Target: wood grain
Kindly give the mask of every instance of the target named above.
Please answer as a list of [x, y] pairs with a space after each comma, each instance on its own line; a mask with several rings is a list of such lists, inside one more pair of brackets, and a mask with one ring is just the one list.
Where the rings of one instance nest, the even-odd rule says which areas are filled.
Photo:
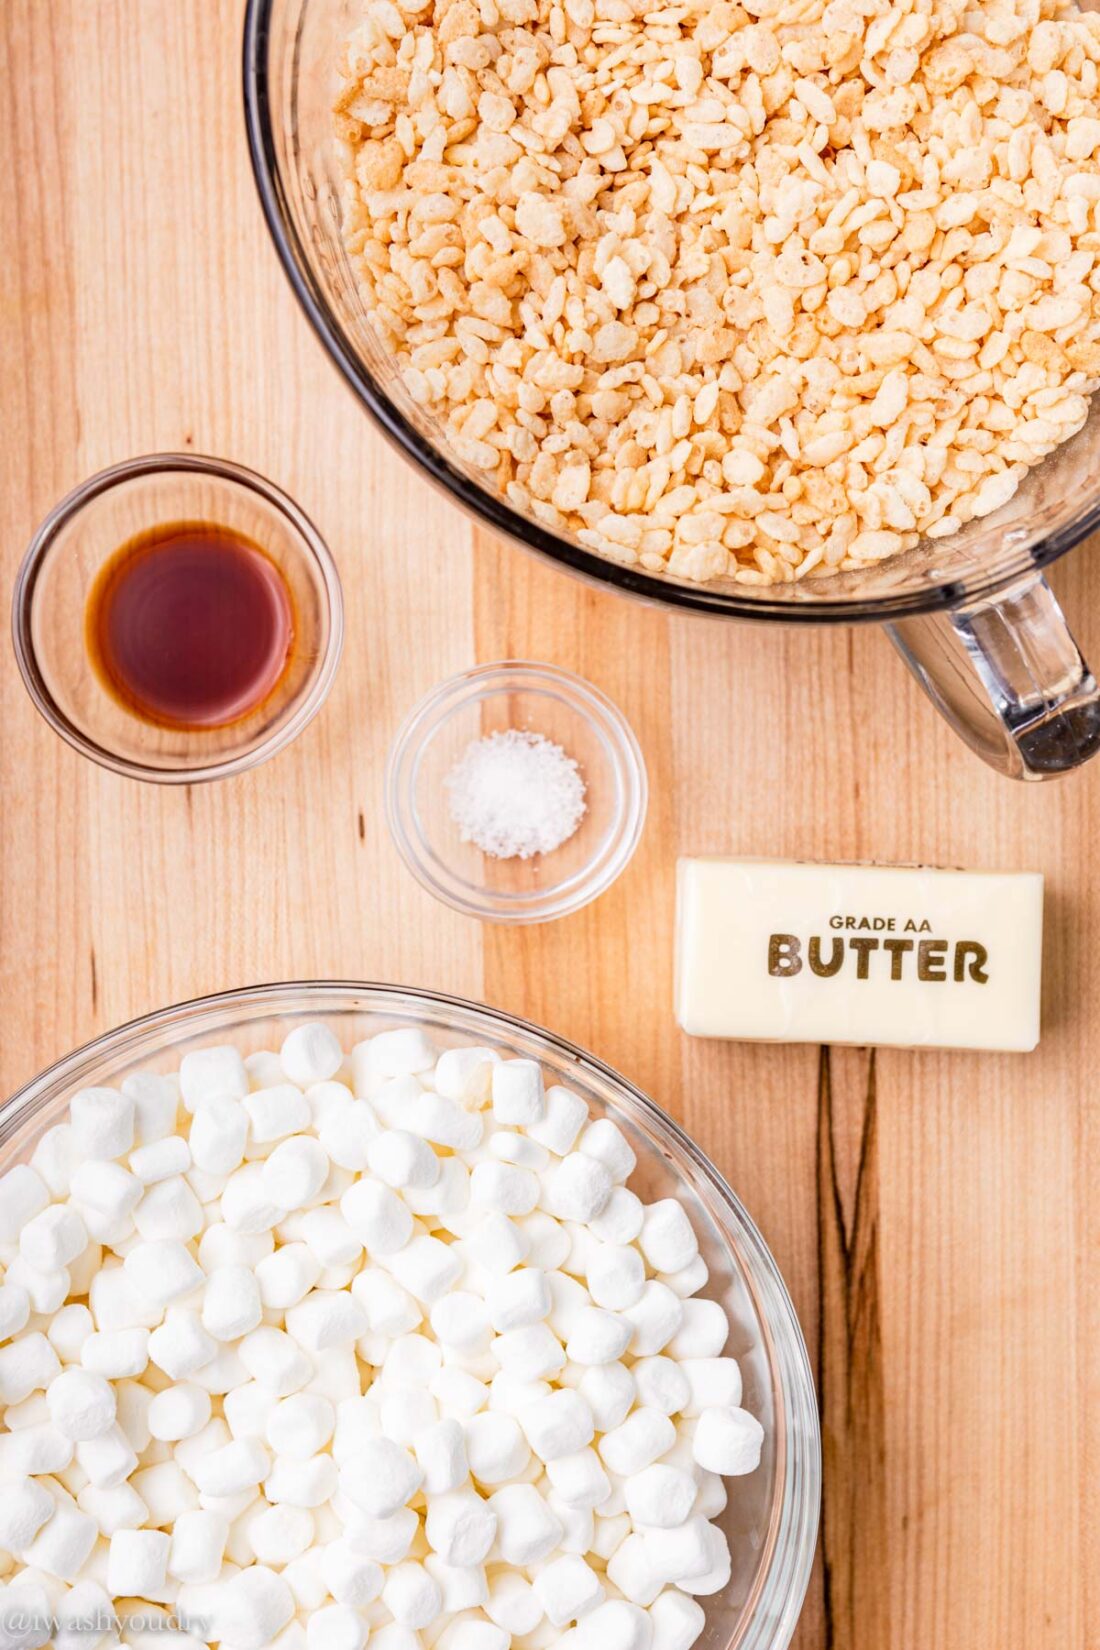
[[[7, 589], [32, 528], [64, 490], [109, 461], [158, 448], [209, 450], [253, 465], [297, 496], [330, 542], [344, 575], [349, 643], [325, 713], [278, 762], [232, 784], [181, 791], [136, 786], [90, 767], [53, 737], [28, 704], [8, 649], [0, 657], [0, 912], [4, 1022], [0, 1091], [8, 1092], [57, 1055], [139, 1012], [205, 991], [277, 978], [352, 976], [425, 984], [503, 1005], [586, 1043], [651, 1090], [714, 1157], [757, 1219], [790, 1285], [818, 1374], [828, 1470], [820, 1559], [796, 1642], [806, 1650], [1094, 1650], [1100, 1643], [1100, 1199], [1100, 1112], [1094, 1099], [1100, 1040], [1100, 882], [1095, 873], [1100, 767], [1052, 787], [1016, 788], [986, 772], [951, 740], [874, 631], [787, 631], [680, 620], [581, 587], [485, 538], [389, 452], [343, 388], [293, 303], [265, 234], [248, 167], [238, 93], [238, 0], [9, 0], [0, 10], [5, 187], [0, 193], [0, 371], [6, 436], [0, 447], [0, 547]], [[1048, 877], [1045, 1038], [1036, 1056], [1002, 1058], [721, 1045], [684, 1040], [671, 1019], [674, 861], [701, 850], [1039, 869]], [[405, 875], [385, 832], [380, 791], [388, 741], [414, 699], [451, 670], [506, 655], [548, 659], [589, 676], [622, 704], [645, 748], [653, 796], [647, 835], [630, 871], [601, 903], [555, 925], [523, 932], [488, 930], [441, 909]], [[1083, 548], [1054, 577], [1087, 649], [1100, 653], [1100, 564]]]

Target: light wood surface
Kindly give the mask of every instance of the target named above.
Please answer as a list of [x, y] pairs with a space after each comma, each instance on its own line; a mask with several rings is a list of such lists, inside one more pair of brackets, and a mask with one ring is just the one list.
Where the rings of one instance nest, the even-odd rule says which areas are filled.
[[[1100, 1644], [1100, 1111], [1094, 1101], [1100, 1055], [1099, 767], [1055, 786], [1021, 789], [986, 772], [949, 737], [874, 631], [787, 632], [676, 620], [582, 588], [500, 544], [475, 541], [464, 519], [389, 451], [338, 380], [293, 302], [265, 233], [248, 166], [239, 98], [239, 7], [235, 0], [8, 0], [0, 7], [3, 185], [0, 195], [0, 529], [6, 590], [34, 525], [64, 490], [105, 464], [142, 451], [192, 447], [251, 464], [291, 491], [320, 525], [342, 567], [349, 616], [346, 657], [327, 709], [289, 753], [245, 779], [188, 791], [136, 786], [89, 766], [52, 735], [25, 697], [8, 647], [0, 658], [2, 1008], [0, 1091], [7, 1093], [56, 1056], [135, 1014], [203, 992], [271, 979], [345, 976], [421, 984], [482, 999], [556, 1028], [614, 1062], [683, 1121], [727, 1174], [762, 1227], [792, 1290], [816, 1367], [825, 1432], [826, 1494], [820, 1555], [797, 1642], [802, 1650], [1080, 1650]], [[671, 1003], [674, 859], [695, 850], [1041, 869], [1049, 880], [1044, 1044], [1031, 1058], [776, 1049], [689, 1042], [673, 1026]], [[508, 655], [548, 659], [586, 674], [623, 705], [645, 748], [655, 802], [641, 851], [616, 889], [580, 916], [526, 933], [484, 929], [437, 906], [405, 873], [387, 837], [379, 795], [386, 748], [398, 721], [419, 694], [455, 668]], [[1086, 648], [1100, 655], [1100, 567], [1085, 547], [1053, 577]]]

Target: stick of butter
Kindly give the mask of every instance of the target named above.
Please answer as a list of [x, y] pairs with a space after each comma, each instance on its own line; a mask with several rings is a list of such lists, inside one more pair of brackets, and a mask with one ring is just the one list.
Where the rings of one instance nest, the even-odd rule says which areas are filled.
[[776, 1041], [1030, 1050], [1039, 1040], [1043, 878], [1038, 874], [1008, 874], [719, 858], [686, 858], [678, 864], [676, 1016], [684, 1031], [697, 1036]]

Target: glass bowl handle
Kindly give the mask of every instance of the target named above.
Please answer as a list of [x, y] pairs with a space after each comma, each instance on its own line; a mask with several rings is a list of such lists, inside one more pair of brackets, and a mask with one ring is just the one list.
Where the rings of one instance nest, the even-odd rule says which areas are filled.
[[1032, 573], [993, 598], [886, 626], [888, 635], [932, 701], [970, 748], [1003, 775], [1029, 781], [1050, 779], [1081, 766], [1100, 750], [1100, 691], [1075, 642], [1057, 600], [1044, 578]]

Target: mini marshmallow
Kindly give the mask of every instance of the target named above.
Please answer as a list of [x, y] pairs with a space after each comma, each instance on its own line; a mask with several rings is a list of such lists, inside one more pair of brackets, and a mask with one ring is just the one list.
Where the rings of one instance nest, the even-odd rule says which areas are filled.
[[484, 1412], [472, 1416], [464, 1425], [469, 1471], [474, 1478], [487, 1485], [500, 1485], [516, 1478], [524, 1472], [529, 1459], [529, 1451], [519, 1424], [510, 1416], [497, 1412]]
[[411, 1508], [402, 1507], [395, 1513], [385, 1518], [371, 1518], [352, 1506], [342, 1510], [349, 1541], [353, 1543], [356, 1551], [383, 1566], [399, 1562], [407, 1555], [418, 1532], [419, 1524], [418, 1516]]
[[[354, 1278], [351, 1288], [352, 1295], [366, 1311], [368, 1328], [371, 1332], [391, 1338], [405, 1334], [417, 1328], [423, 1321], [423, 1314], [420, 1306], [409, 1292], [391, 1276], [379, 1268], [367, 1267]], [[440, 1309], [451, 1296], [444, 1296], [432, 1310]]]
[[545, 1106], [542, 1073], [536, 1061], [525, 1059], [511, 1059], [500, 1062], [493, 1067], [491, 1077], [491, 1093], [493, 1116], [497, 1123], [525, 1128], [540, 1122], [545, 1114]]
[[520, 1412], [519, 1422], [531, 1448], [542, 1461], [551, 1462], [584, 1449], [594, 1437], [594, 1426], [592, 1413], [584, 1398], [576, 1391], [561, 1389], [528, 1405]]
[[565, 1351], [546, 1323], [539, 1323], [520, 1329], [510, 1331], [494, 1339], [490, 1346], [501, 1367], [522, 1380], [536, 1380], [557, 1374], [565, 1364]]
[[5, 1482], [18, 1478], [63, 1471], [73, 1459], [74, 1447], [49, 1421], [22, 1427], [16, 1432], [0, 1432], [0, 1481]]
[[636, 1359], [632, 1367], [639, 1403], [670, 1415], [684, 1411], [691, 1398], [690, 1382], [682, 1367], [670, 1357], [658, 1355]]
[[148, 1523], [149, 1511], [142, 1499], [127, 1482], [108, 1488], [97, 1488], [88, 1483], [78, 1492], [77, 1503], [80, 1509], [94, 1519], [102, 1535], [108, 1538], [118, 1530], [141, 1528]]
[[754, 1471], [760, 1462], [764, 1433], [761, 1423], [747, 1411], [739, 1407], [725, 1406], [702, 1410], [692, 1439], [692, 1454], [699, 1466], [723, 1476], [741, 1476]]
[[678, 1468], [655, 1462], [627, 1479], [624, 1490], [627, 1509], [635, 1525], [647, 1525], [662, 1529], [678, 1527], [692, 1514], [696, 1496], [696, 1483], [691, 1474]]
[[147, 1072], [129, 1074], [120, 1085], [122, 1093], [134, 1103], [135, 1138], [144, 1146], [172, 1135], [175, 1129], [179, 1102], [178, 1081], [174, 1078]]
[[389, 1266], [399, 1283], [423, 1304], [431, 1305], [448, 1292], [461, 1276], [463, 1265], [461, 1254], [455, 1252], [454, 1248], [427, 1234], [414, 1237], [390, 1259]]
[[354, 1183], [340, 1198], [340, 1213], [350, 1229], [362, 1242], [371, 1257], [395, 1255], [407, 1244], [412, 1234], [413, 1220], [411, 1213], [391, 1189], [371, 1180], [361, 1179]]
[[653, 1603], [662, 1590], [668, 1578], [659, 1546], [654, 1540], [633, 1532], [617, 1548], [607, 1565], [607, 1578], [622, 1596], [634, 1604], [645, 1607]]
[[582, 1132], [577, 1149], [602, 1163], [616, 1184], [622, 1184], [633, 1171], [636, 1165], [635, 1153], [618, 1127], [611, 1119], [605, 1117], [592, 1121]]
[[55, 1605], [56, 1630], [51, 1641], [54, 1650], [89, 1650], [96, 1642], [96, 1628], [89, 1629], [89, 1624], [108, 1620], [112, 1614], [112, 1602], [104, 1586], [97, 1580], [87, 1577], [74, 1584]]
[[203, 1327], [214, 1340], [221, 1342], [235, 1341], [253, 1329], [261, 1322], [263, 1313], [259, 1290], [254, 1272], [245, 1267], [227, 1266], [217, 1271], [208, 1279], [202, 1305], [201, 1319]]
[[107, 1589], [113, 1597], [147, 1597], [160, 1591], [165, 1584], [171, 1541], [167, 1534], [158, 1530], [120, 1530], [111, 1537], [107, 1571]]
[[487, 1502], [474, 1492], [467, 1490], [435, 1496], [428, 1500], [425, 1518], [425, 1535], [429, 1545], [445, 1563], [457, 1566], [469, 1566], [479, 1564], [486, 1558], [496, 1536], [498, 1521], [492, 1498]]
[[391, 1188], [429, 1188], [435, 1185], [440, 1173], [440, 1163], [430, 1145], [416, 1134], [404, 1129], [384, 1129], [367, 1146], [368, 1167], [373, 1175]]
[[684, 1302], [665, 1285], [656, 1280], [649, 1280], [645, 1285], [640, 1299], [632, 1306], [624, 1310], [623, 1315], [632, 1325], [633, 1331], [630, 1342], [630, 1351], [636, 1357], [650, 1356], [662, 1351], [677, 1331], [682, 1321]]
[[[508, 1635], [487, 1620], [464, 1616], [446, 1626], [435, 1642], [434, 1650], [508, 1650]], [[376, 1650], [380, 1649], [376, 1636]]]
[[168, 1574], [176, 1580], [188, 1584], [214, 1582], [219, 1575], [228, 1534], [228, 1521], [218, 1513], [201, 1509], [181, 1513], [173, 1528], [167, 1567]]
[[91, 1553], [99, 1534], [98, 1528], [93, 1519], [74, 1506], [58, 1505], [52, 1516], [40, 1529], [34, 1539], [24, 1550], [21, 1556], [27, 1566], [71, 1582], [77, 1579]]
[[698, 1243], [689, 1220], [680, 1203], [674, 1199], [668, 1198], [651, 1204], [646, 1209], [639, 1241], [646, 1259], [654, 1271], [674, 1273], [691, 1262], [698, 1251]]
[[357, 1299], [346, 1290], [313, 1290], [300, 1302], [287, 1310], [286, 1317], [287, 1333], [303, 1347], [315, 1355], [354, 1342], [368, 1327], [366, 1312]]
[[243, 1097], [242, 1103], [249, 1119], [251, 1141], [264, 1144], [308, 1129], [310, 1122], [309, 1105], [301, 1090], [292, 1084], [284, 1083], [264, 1089], [257, 1090]]
[[384, 1579], [384, 1572], [378, 1563], [361, 1555], [346, 1539], [337, 1539], [327, 1544], [323, 1550], [321, 1562], [324, 1580], [332, 1597], [339, 1603], [353, 1609], [361, 1609], [380, 1595]]
[[408, 1027], [381, 1033], [368, 1041], [357, 1045], [352, 1052], [353, 1075], [358, 1092], [360, 1074], [383, 1079], [417, 1074], [431, 1069], [436, 1064], [436, 1051], [429, 1037], [420, 1028]]
[[484, 1566], [452, 1566], [445, 1564], [435, 1553], [427, 1553], [424, 1559], [424, 1567], [441, 1589], [441, 1614], [446, 1617], [483, 1606], [488, 1598], [488, 1585]]
[[263, 1163], [262, 1180], [265, 1190], [274, 1203], [287, 1210], [302, 1209], [314, 1201], [325, 1183], [330, 1167], [328, 1155], [319, 1141], [308, 1136], [296, 1135], [281, 1141]]
[[76, 1210], [65, 1205], [53, 1204], [28, 1221], [21, 1233], [19, 1243], [20, 1254], [29, 1266], [41, 1272], [57, 1271], [66, 1267], [81, 1254], [89, 1239], [84, 1224]]
[[243, 1569], [217, 1590], [217, 1608], [213, 1623], [213, 1634], [221, 1643], [233, 1646], [233, 1650], [264, 1650], [295, 1613], [292, 1592], [283, 1578], [265, 1566], [254, 1565]]
[[368, 1148], [380, 1131], [381, 1125], [373, 1108], [367, 1101], [352, 1101], [345, 1089], [342, 1099], [327, 1104], [318, 1126], [318, 1138], [334, 1164], [357, 1173], [366, 1168]]
[[239, 1052], [231, 1046], [214, 1046], [186, 1053], [182, 1058], [179, 1074], [180, 1095], [186, 1109], [193, 1113], [210, 1100], [224, 1098], [242, 1101], [248, 1093], [249, 1087], [248, 1075]]
[[468, 1478], [468, 1469], [465, 1430], [458, 1420], [446, 1417], [420, 1433], [414, 1440], [414, 1452], [423, 1475], [423, 1487], [426, 1495], [433, 1496], [448, 1493], [458, 1489]]
[[631, 1343], [635, 1329], [625, 1316], [593, 1306], [583, 1308], [577, 1315], [566, 1343], [567, 1356], [571, 1361], [585, 1365], [600, 1365], [618, 1362]]
[[457, 1100], [438, 1092], [424, 1092], [414, 1100], [405, 1113], [405, 1127], [420, 1138], [455, 1151], [472, 1151], [480, 1145], [485, 1129], [480, 1113], [468, 1109]]
[[41, 1272], [29, 1265], [20, 1255], [16, 1255], [7, 1268], [6, 1277], [14, 1284], [25, 1289], [29, 1297], [32, 1309], [37, 1314], [51, 1314], [61, 1306], [71, 1291], [71, 1279], [69, 1271], [63, 1268], [47, 1272]]
[[594, 1535], [594, 1515], [591, 1509], [570, 1505], [560, 1500], [551, 1490], [546, 1497], [548, 1506], [561, 1525], [561, 1534], [557, 1544], [562, 1552], [583, 1555], [590, 1550]]
[[590, 1222], [590, 1233], [600, 1242], [613, 1245], [625, 1245], [633, 1243], [641, 1231], [644, 1215], [644, 1206], [635, 1194], [622, 1185], [614, 1185], [601, 1213]]
[[311, 1547], [314, 1535], [314, 1520], [310, 1510], [285, 1504], [266, 1507], [248, 1521], [246, 1528], [247, 1538], [255, 1558], [264, 1564], [281, 1567]]
[[[69, 1194], [72, 1174], [77, 1162], [71, 1127], [67, 1123], [57, 1125], [46, 1131], [37, 1143], [30, 1160], [30, 1168], [42, 1181], [55, 1198], [64, 1198]], [[4, 1196], [0, 1179], [0, 1197]], [[18, 1241], [17, 1231], [11, 1241]]]
[[205, 1103], [195, 1115], [189, 1134], [189, 1150], [195, 1166], [207, 1174], [228, 1176], [240, 1166], [244, 1158], [249, 1128], [249, 1115], [238, 1099], [218, 1098]]
[[261, 1483], [268, 1474], [271, 1464], [267, 1451], [256, 1438], [233, 1439], [201, 1456], [192, 1466], [191, 1475], [200, 1492], [219, 1497], [236, 1495]]
[[296, 1027], [289, 1032], [280, 1049], [281, 1066], [288, 1080], [303, 1089], [335, 1077], [342, 1064], [343, 1056], [339, 1041], [329, 1027], [320, 1022], [310, 1022]]
[[732, 1571], [731, 1557], [726, 1536], [718, 1526], [700, 1518], [700, 1523], [704, 1532], [704, 1543], [708, 1558], [707, 1568], [679, 1579], [677, 1585], [684, 1591], [694, 1595], [710, 1595], [721, 1592], [728, 1586]]
[[242, 1367], [264, 1389], [281, 1399], [296, 1392], [309, 1382], [314, 1373], [314, 1361], [303, 1349], [296, 1337], [271, 1325], [262, 1324], [241, 1339], [237, 1350]]
[[415, 1387], [411, 1389], [384, 1390], [380, 1392], [379, 1413], [380, 1429], [383, 1435], [407, 1447], [412, 1447], [416, 1438], [436, 1424], [439, 1418], [438, 1409], [433, 1399], [425, 1390]]
[[46, 1396], [52, 1422], [62, 1434], [77, 1443], [100, 1437], [115, 1425], [117, 1409], [114, 1387], [103, 1377], [75, 1367], [71, 1367], [57, 1374], [47, 1389]]
[[133, 1211], [134, 1224], [141, 1238], [147, 1241], [174, 1239], [185, 1241], [196, 1236], [202, 1231], [205, 1221], [202, 1206], [186, 1179], [178, 1176], [151, 1185]]
[[652, 1628], [647, 1611], [620, 1598], [606, 1601], [587, 1613], [575, 1629], [576, 1639], [575, 1650], [650, 1650]]
[[705, 1626], [705, 1613], [701, 1606], [677, 1589], [671, 1588], [661, 1592], [648, 1609], [653, 1631], [651, 1650], [689, 1650], [702, 1633]]
[[155, 1306], [166, 1306], [193, 1294], [205, 1281], [204, 1274], [182, 1241], [175, 1240], [138, 1243], [127, 1255], [122, 1266], [126, 1276], [141, 1298]]
[[234, 1438], [253, 1437], [265, 1439], [270, 1414], [280, 1400], [275, 1393], [255, 1380], [249, 1380], [225, 1394], [223, 1400], [223, 1414], [230, 1432]]
[[7, 1405], [17, 1404], [37, 1390], [45, 1390], [60, 1372], [60, 1364], [56, 1353], [45, 1336], [38, 1332], [23, 1335], [0, 1348], [0, 1404]]
[[386, 1577], [382, 1592], [382, 1600], [397, 1622], [414, 1629], [427, 1627], [436, 1617], [442, 1606], [441, 1590], [428, 1571], [418, 1562], [405, 1562], [391, 1568]]
[[[138, 1465], [138, 1458], [130, 1437], [119, 1424], [94, 1439], [76, 1444], [76, 1460], [94, 1488], [110, 1489], [118, 1486], [126, 1480]], [[134, 1484], [134, 1488], [141, 1494], [140, 1485]]]
[[267, 1415], [265, 1429], [266, 1440], [276, 1456], [305, 1461], [323, 1449], [332, 1436], [335, 1420], [335, 1410], [330, 1401], [316, 1393], [298, 1392], [275, 1402]]
[[485, 1305], [491, 1325], [498, 1334], [539, 1322], [547, 1316], [551, 1307], [551, 1294], [545, 1275], [541, 1270], [531, 1267], [522, 1267], [509, 1273], [489, 1279], [485, 1296]]
[[144, 1194], [144, 1186], [139, 1179], [115, 1162], [81, 1161], [73, 1171], [70, 1197], [80, 1207], [87, 1229], [94, 1234], [92, 1216], [98, 1216], [104, 1231], [113, 1224], [125, 1222]]
[[547, 1476], [556, 1498], [571, 1507], [592, 1508], [600, 1506], [606, 1499], [611, 1489], [611, 1483], [594, 1449], [584, 1448], [558, 1456], [547, 1463]]
[[323, 1268], [357, 1263], [362, 1254], [364, 1245], [352, 1231], [338, 1210], [329, 1206], [309, 1210], [302, 1220], [302, 1239]]
[[494, 1492], [488, 1503], [497, 1518], [497, 1544], [504, 1562], [522, 1567], [537, 1564], [558, 1545], [562, 1532], [561, 1522], [535, 1487], [529, 1484], [512, 1483]]
[[485, 1384], [464, 1370], [454, 1366], [444, 1366], [432, 1378], [429, 1389], [437, 1401], [442, 1415], [464, 1420], [485, 1406], [488, 1396], [488, 1389]]
[[500, 1211], [490, 1211], [484, 1215], [471, 1232], [462, 1240], [463, 1246], [474, 1262], [487, 1273], [498, 1274], [508, 1273], [527, 1257], [529, 1246], [523, 1229]]
[[677, 1359], [706, 1359], [719, 1357], [725, 1346], [729, 1333], [728, 1319], [721, 1305], [711, 1299], [684, 1300], [681, 1323], [668, 1348], [670, 1355]]
[[633, 1305], [640, 1299], [646, 1279], [643, 1259], [636, 1249], [628, 1245], [619, 1246], [605, 1243], [599, 1245], [593, 1252], [587, 1266], [587, 1281], [589, 1290], [597, 1306], [616, 1312]]
[[306, 1650], [362, 1650], [368, 1634], [368, 1625], [356, 1611], [337, 1603], [326, 1605], [310, 1614], [306, 1628]]
[[125, 1094], [107, 1087], [82, 1089], [71, 1098], [69, 1110], [69, 1120], [75, 1153], [81, 1161], [117, 1159], [127, 1154], [133, 1146], [135, 1102]]
[[542, 1147], [522, 1133], [505, 1130], [496, 1130], [489, 1139], [488, 1149], [492, 1156], [501, 1161], [539, 1173], [549, 1166], [550, 1154]]
[[682, 1407], [685, 1416], [698, 1416], [706, 1409], [740, 1406], [742, 1396], [742, 1377], [736, 1359], [722, 1357], [685, 1358], [679, 1366], [689, 1385], [690, 1398]]
[[35, 1170], [24, 1164], [17, 1164], [0, 1178], [0, 1244], [18, 1244], [21, 1229], [50, 1205], [50, 1192]]
[[612, 1187], [612, 1180], [605, 1166], [597, 1159], [580, 1152], [571, 1152], [547, 1172], [543, 1180], [543, 1202], [548, 1211], [560, 1219], [585, 1223], [598, 1216], [608, 1200]]
[[623, 1477], [629, 1477], [637, 1473], [671, 1449], [676, 1440], [676, 1429], [668, 1416], [643, 1406], [634, 1410], [619, 1426], [604, 1434], [596, 1446], [608, 1471]]
[[192, 1383], [181, 1382], [165, 1389], [154, 1396], [149, 1407], [148, 1422], [150, 1433], [154, 1439], [173, 1442], [193, 1436], [205, 1427], [211, 1416], [211, 1397], [202, 1388]]
[[433, 1075], [434, 1088], [439, 1095], [467, 1107], [478, 1107], [487, 1103], [490, 1097], [493, 1069], [500, 1061], [500, 1053], [490, 1048], [473, 1046], [456, 1048], [444, 1051], [439, 1057]]
[[661, 1274], [660, 1279], [683, 1299], [693, 1295], [705, 1286], [709, 1278], [709, 1269], [701, 1254], [697, 1254], [689, 1264], [675, 1272]]
[[340, 1474], [341, 1489], [368, 1517], [385, 1518], [398, 1511], [418, 1491], [423, 1479], [422, 1470], [406, 1449], [390, 1440], [380, 1436], [364, 1444]]
[[246, 1235], [266, 1233], [284, 1219], [287, 1211], [274, 1202], [268, 1191], [263, 1175], [264, 1163], [258, 1161], [245, 1163], [227, 1178], [221, 1197], [220, 1206], [222, 1221], [234, 1231]]
[[203, 1327], [198, 1312], [186, 1307], [172, 1307], [166, 1314], [163, 1323], [148, 1336], [148, 1351], [150, 1360], [173, 1380], [180, 1380], [192, 1375], [211, 1361], [217, 1350], [217, 1344]]
[[541, 1602], [531, 1583], [523, 1576], [513, 1571], [501, 1569], [495, 1572], [484, 1607], [486, 1615], [498, 1626], [513, 1637], [525, 1637], [533, 1632], [543, 1620], [544, 1614]]
[[470, 1177], [470, 1194], [472, 1203], [480, 1208], [511, 1216], [520, 1216], [530, 1213], [539, 1201], [540, 1183], [538, 1176], [531, 1171], [496, 1161], [484, 1160], [475, 1165]]
[[603, 1601], [604, 1589], [596, 1572], [578, 1555], [565, 1555], [542, 1568], [533, 1580], [534, 1590], [551, 1625], [560, 1628], [577, 1619]]
[[492, 1332], [485, 1300], [470, 1292], [458, 1290], [446, 1294], [432, 1306], [430, 1314], [431, 1327], [436, 1337], [443, 1346], [461, 1354], [474, 1355], [482, 1352], [488, 1347]]
[[[94, 1334], [94, 1320], [88, 1308], [81, 1303], [72, 1303], [60, 1309], [55, 1315], [46, 1330], [47, 1338], [63, 1363], [73, 1363], [82, 1361], [82, 1351], [90, 1337]], [[0, 1314], [2, 1314], [4, 1289], [0, 1286]], [[105, 1370], [95, 1368], [94, 1373], [106, 1374]], [[21, 1291], [24, 1299], [30, 1307], [25, 1291]], [[8, 1426], [12, 1425], [10, 1415], [7, 1419]], [[20, 1329], [27, 1319], [24, 1314]], [[15, 1292], [17, 1286], [8, 1286]]]
[[0, 1550], [19, 1556], [31, 1543], [39, 1530], [54, 1513], [56, 1504], [49, 1492], [32, 1477], [21, 1481], [5, 1484], [0, 1499]]
[[262, 1307], [284, 1311], [304, 1298], [319, 1278], [322, 1268], [314, 1251], [305, 1243], [289, 1243], [275, 1249], [255, 1267], [255, 1278]]
[[129, 1155], [129, 1170], [146, 1185], [152, 1184], [184, 1174], [192, 1165], [192, 1155], [188, 1141], [174, 1134], [137, 1147]]
[[[19, 1334], [26, 1325], [30, 1315], [30, 1299], [27, 1290], [21, 1286], [5, 1281], [0, 1287], [0, 1342], [6, 1341]], [[0, 1183], [0, 1195], [2, 1195], [2, 1183]]]
[[545, 1091], [543, 1117], [526, 1126], [526, 1132], [538, 1143], [559, 1157], [565, 1157], [572, 1149], [583, 1125], [588, 1121], [588, 1109], [584, 1099], [558, 1084]]
[[331, 1500], [338, 1487], [338, 1471], [332, 1457], [324, 1452], [303, 1460], [295, 1460], [288, 1457], [280, 1457], [276, 1460], [264, 1485], [264, 1492], [268, 1502], [314, 1509]]

